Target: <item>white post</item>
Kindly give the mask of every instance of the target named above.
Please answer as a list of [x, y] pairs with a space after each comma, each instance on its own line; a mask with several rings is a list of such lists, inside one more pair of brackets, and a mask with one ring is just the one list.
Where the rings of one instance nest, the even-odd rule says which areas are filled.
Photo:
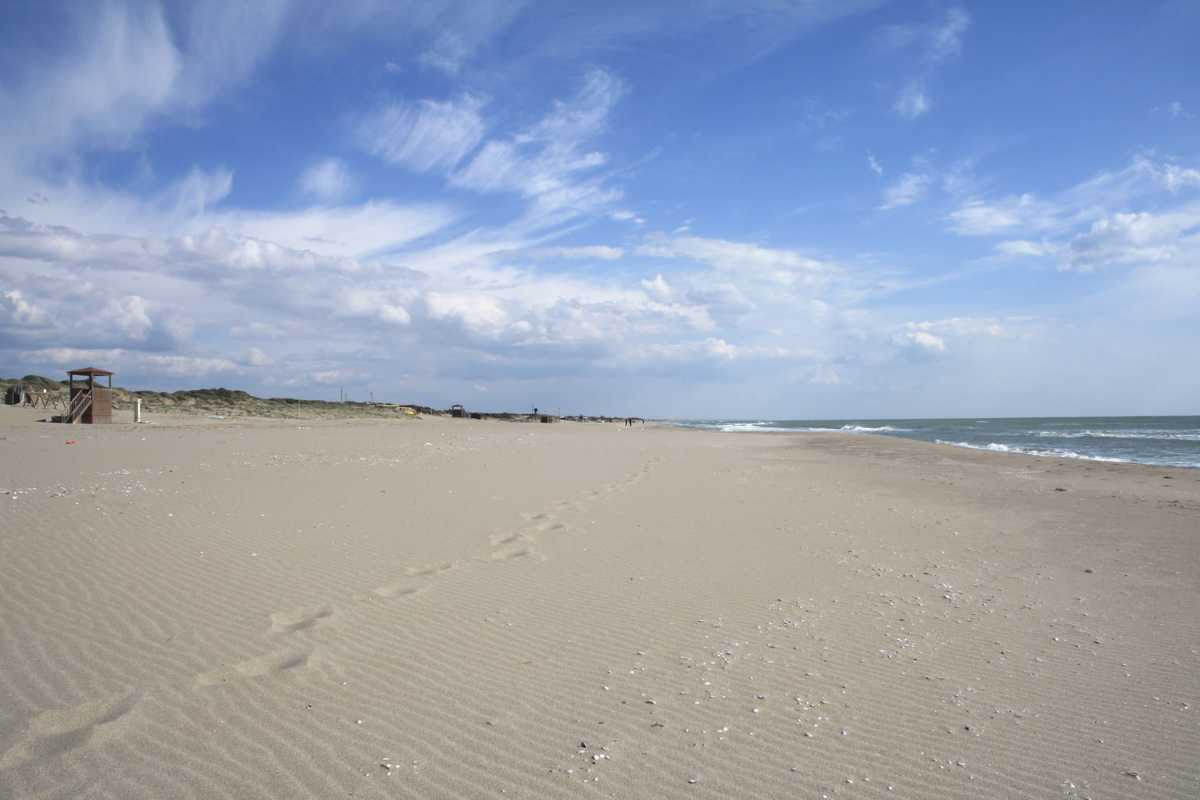
[[139, 424], [142, 420], [142, 400], [139, 398], [135, 399], [134, 414], [134, 422]]

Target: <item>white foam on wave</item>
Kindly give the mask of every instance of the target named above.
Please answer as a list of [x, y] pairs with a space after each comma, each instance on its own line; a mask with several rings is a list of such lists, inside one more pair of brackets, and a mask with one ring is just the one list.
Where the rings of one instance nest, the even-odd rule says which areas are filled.
[[869, 433], [882, 432], [907, 432], [912, 430], [907, 428], [901, 428], [885, 425], [876, 427], [855, 425], [844, 425], [839, 430], [847, 432]]
[[700, 425], [724, 432], [780, 432], [865, 433], [906, 432], [912, 429], [900, 428], [887, 425], [873, 427], [850, 424], [835, 428], [829, 427], [783, 427], [774, 425], [766, 420], [755, 422], [715, 423]]
[[1055, 431], [1051, 430], [1042, 430], [1030, 432], [1041, 438], [1101, 438], [1176, 441], [1195, 441], [1200, 442], [1200, 431], [1145, 430], [1139, 431], [1119, 430], [1110, 430]]
[[1114, 463], [1132, 463], [1130, 459], [1082, 454], [1074, 451], [1059, 449], [1043, 450], [1013, 446], [993, 442], [986, 445], [979, 445], [966, 442], [959, 442], [937, 439], [936, 443], [978, 450], [996, 452], [1015, 453], [1043, 457], [1052, 457]]
[[723, 432], [786, 432], [796, 430], [792, 429], [772, 426], [766, 422], [756, 422], [752, 423], [731, 423], [721, 424], [716, 428]]

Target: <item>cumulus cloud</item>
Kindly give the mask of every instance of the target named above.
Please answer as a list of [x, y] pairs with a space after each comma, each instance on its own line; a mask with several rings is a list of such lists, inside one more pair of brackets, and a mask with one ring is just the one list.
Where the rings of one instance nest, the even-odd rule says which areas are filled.
[[925, 330], [910, 330], [894, 334], [893, 341], [898, 344], [911, 345], [925, 351], [941, 353], [946, 350], [945, 341], [942, 337]]
[[47, 315], [45, 311], [27, 300], [21, 291], [14, 289], [0, 291], [0, 324], [23, 325], [38, 325], [47, 321]]
[[1066, 247], [1064, 267], [1085, 271], [1111, 264], [1144, 264], [1169, 261], [1186, 251], [1200, 256], [1200, 206], [1192, 206], [1169, 213], [1117, 213], [1095, 221], [1088, 230], [1072, 238]]
[[[1028, 193], [991, 200], [973, 198], [948, 215], [951, 230], [962, 235], [979, 236], [1034, 234], [1040, 238], [1011, 238], [997, 243], [996, 250], [1005, 256], [1054, 257], [1062, 270], [1088, 271], [1111, 265], [1148, 265], [1178, 261], [1187, 257], [1200, 257], [1200, 207], [1191, 194], [1200, 186], [1200, 170], [1140, 153], [1126, 168], [1101, 172], [1076, 185], [1043, 199]], [[1136, 210], [1138, 206], [1151, 206], [1157, 210]]]

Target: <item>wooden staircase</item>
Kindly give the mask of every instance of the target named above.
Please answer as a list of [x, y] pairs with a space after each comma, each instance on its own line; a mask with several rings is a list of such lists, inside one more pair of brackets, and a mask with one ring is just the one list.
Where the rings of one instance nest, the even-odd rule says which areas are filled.
[[74, 424], [80, 421], [85, 412], [91, 407], [93, 399], [93, 393], [90, 391], [83, 391], [77, 393], [70, 401], [67, 417], [67, 422]]

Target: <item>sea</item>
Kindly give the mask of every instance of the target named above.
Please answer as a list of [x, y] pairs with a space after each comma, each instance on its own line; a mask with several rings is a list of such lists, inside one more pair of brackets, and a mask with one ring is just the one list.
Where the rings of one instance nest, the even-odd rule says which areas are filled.
[[1020, 453], [1036, 456], [1120, 463], [1138, 463], [1165, 466], [1200, 468], [1200, 416], [1157, 416], [1153, 417], [1051, 417], [1017, 418], [792, 420], [677, 420], [676, 424], [731, 433], [748, 432], [831, 432], [861, 433], [908, 438], [984, 451]]

